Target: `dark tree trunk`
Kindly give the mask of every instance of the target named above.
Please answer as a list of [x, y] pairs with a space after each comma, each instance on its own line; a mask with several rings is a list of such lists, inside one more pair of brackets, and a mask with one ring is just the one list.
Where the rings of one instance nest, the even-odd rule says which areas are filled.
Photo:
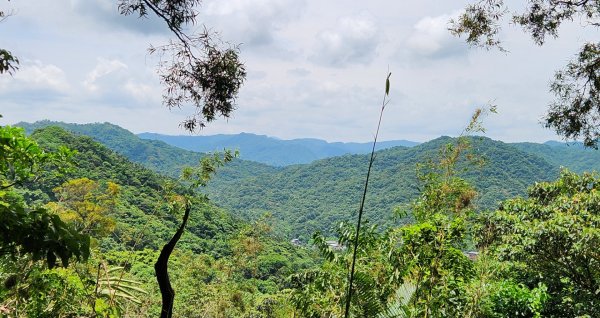
[[175, 293], [171, 286], [168, 271], [168, 261], [170, 256], [174, 249], [176, 244], [182, 235], [188, 220], [190, 211], [190, 205], [186, 203], [185, 211], [182, 222], [177, 231], [171, 239], [162, 249], [159, 257], [154, 266], [156, 276], [162, 297], [162, 301], [161, 318], [172, 318], [173, 305], [174, 301]]

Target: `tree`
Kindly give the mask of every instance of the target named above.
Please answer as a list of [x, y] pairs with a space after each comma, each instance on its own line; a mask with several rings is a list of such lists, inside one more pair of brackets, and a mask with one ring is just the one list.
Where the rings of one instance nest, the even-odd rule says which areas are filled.
[[70, 225], [62, 221], [57, 215], [49, 213], [44, 207], [29, 207], [20, 193], [14, 191], [14, 187], [28, 181], [38, 181], [42, 171], [62, 168], [73, 153], [64, 147], [55, 153], [47, 153], [40, 148], [36, 142], [25, 136], [23, 129], [9, 126], [0, 126], [0, 217], [2, 221], [0, 225], [0, 255], [7, 255], [16, 256], [22, 253], [29, 255], [35, 260], [46, 258], [49, 268], [54, 267], [58, 258], [65, 267], [73, 256], [81, 261], [87, 259], [89, 255], [89, 236], [80, 233]]
[[600, 219], [600, 178], [595, 174], [578, 175], [563, 169], [557, 181], [537, 183], [529, 189], [527, 198], [518, 198], [504, 201], [499, 209], [486, 218], [481, 233], [481, 244], [491, 251], [492, 255], [509, 264], [511, 271], [518, 274], [520, 282], [531, 287], [541, 283], [547, 286], [549, 298], [543, 312], [543, 317], [596, 317], [600, 315], [600, 301], [597, 296], [600, 286], [600, 232], [598, 226]]
[[[0, 48], [0, 74], [4, 73], [13, 74], [18, 68], [19, 60], [13, 56], [11, 52], [5, 49]], [[9, 11], [9, 13], [3, 12], [5, 11], [0, 11], [0, 23], [4, 21], [7, 17], [11, 15]]]
[[[489, 48], [495, 47], [504, 50], [498, 37], [503, 17], [510, 16], [512, 22], [523, 27], [524, 31], [530, 34], [536, 44], [543, 45], [549, 37], [558, 37], [559, 28], [563, 22], [577, 20], [585, 27], [600, 28], [600, 0], [528, 0], [524, 10], [509, 14], [509, 9], [503, 0], [481, 0], [468, 6], [463, 14], [456, 20], [452, 21], [451, 32], [457, 36], [466, 35], [466, 42], [474, 46]], [[556, 98], [550, 104], [545, 119], [545, 126], [553, 129], [559, 134], [568, 139], [583, 138], [585, 145], [597, 148], [600, 134], [600, 42], [584, 44], [576, 58], [568, 63], [564, 69], [557, 71], [550, 87]]]
[[[170, 201], [171, 207], [171, 211], [176, 212], [183, 210], [182, 222], [170, 240], [164, 245], [154, 266], [156, 276], [159, 286], [162, 298], [161, 318], [171, 318], [173, 314], [173, 308], [175, 293], [171, 285], [168, 270], [169, 259], [174, 250], [177, 243], [183, 234], [187, 225], [192, 207], [194, 198], [188, 196], [172, 195]], [[227, 150], [222, 157], [218, 154], [211, 156], [206, 156], [202, 158], [200, 164], [196, 169], [189, 167], [183, 170], [182, 180], [189, 182], [189, 190], [192, 191], [199, 187], [203, 187], [207, 185], [217, 168], [228, 162], [232, 161], [235, 155]], [[206, 202], [208, 200], [206, 196], [201, 196], [194, 199]]]
[[80, 178], [67, 181], [53, 190], [57, 197], [58, 202], [53, 202], [48, 204], [49, 209], [60, 216], [64, 221], [73, 224], [79, 232], [97, 237], [101, 237], [112, 232], [115, 227], [115, 220], [109, 215], [115, 211], [119, 192], [119, 186], [111, 181], [102, 186], [98, 182], [85, 178]]

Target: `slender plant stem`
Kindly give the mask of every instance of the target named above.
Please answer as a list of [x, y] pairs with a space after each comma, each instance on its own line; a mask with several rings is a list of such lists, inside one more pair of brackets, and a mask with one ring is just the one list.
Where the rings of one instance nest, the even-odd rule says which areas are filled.
[[381, 108], [376, 132], [373, 144], [363, 192], [359, 209], [358, 218], [354, 242], [354, 246], [351, 269], [349, 279], [344, 318], [348, 318], [349, 316], [350, 307], [352, 295], [352, 287], [354, 278], [356, 258], [357, 256], [357, 250], [359, 242], [359, 237], [366, 196], [367, 193], [369, 180], [372, 167], [375, 157], [375, 147], [377, 142], [378, 134], [380, 129], [383, 112], [388, 102], [387, 97], [389, 93], [389, 78], [391, 74], [390, 72], [386, 81], [386, 90], [383, 99]]

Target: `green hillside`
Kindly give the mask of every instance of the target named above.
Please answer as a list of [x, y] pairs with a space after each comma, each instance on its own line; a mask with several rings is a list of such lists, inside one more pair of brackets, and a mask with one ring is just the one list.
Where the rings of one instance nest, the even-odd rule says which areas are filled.
[[[58, 312], [66, 309], [61, 304], [54, 304], [54, 298], [83, 304], [78, 312], [93, 311], [86, 302], [95, 288], [96, 265], [101, 263], [111, 267], [123, 266], [126, 271], [124, 279], [138, 281], [147, 293], [139, 304], [120, 303], [118, 307], [134, 317], [159, 316], [160, 298], [153, 267], [159, 251], [171, 237], [179, 225], [181, 216], [171, 214], [165, 196], [165, 187], [172, 189], [172, 193], [195, 195], [177, 181], [160, 175], [139, 164], [134, 163], [87, 136], [76, 135], [59, 127], [53, 126], [36, 130], [31, 136], [44, 149], [51, 152], [63, 146], [78, 151], [73, 158], [73, 168], [64, 174], [45, 170], [41, 179], [20, 186], [15, 190], [24, 195], [28, 205], [53, 204], [58, 207], [61, 203], [56, 188], [69, 182], [73, 184], [97, 184], [103, 189], [112, 182], [119, 188], [118, 195], [109, 199], [115, 199], [115, 209], [106, 210], [100, 217], [113, 219], [116, 226], [106, 235], [99, 235], [92, 247], [92, 256], [88, 262], [61, 272], [68, 280], [56, 282], [62, 293], [71, 292], [76, 294], [28, 299], [34, 308], [28, 307], [26, 302], [21, 308], [30, 316], [59, 317]], [[275, 236], [270, 230], [269, 218], [253, 223], [243, 221], [232, 213], [200, 199], [193, 199], [191, 215], [185, 231], [171, 258], [169, 269], [173, 286], [180, 298], [194, 297], [188, 301], [176, 302], [175, 309], [177, 316], [189, 317], [199, 310], [203, 311], [218, 310], [232, 316], [251, 315], [261, 308], [263, 301], [273, 302], [278, 291], [284, 289], [288, 275], [315, 265], [311, 250], [294, 246], [286, 239]], [[22, 283], [17, 279], [17, 290], [43, 295], [55, 293], [52, 281], [34, 286], [26, 280], [32, 271], [44, 273], [44, 263], [31, 263]], [[0, 261], [0, 277], [3, 281], [9, 277], [20, 277], [19, 269]], [[0, 300], [29, 296], [25, 294], [11, 294], [12, 286], [3, 284], [0, 288]], [[86, 200], [85, 208], [95, 205], [89, 194], [81, 195], [79, 187], [68, 200]]]
[[600, 151], [589, 148], [584, 148], [581, 143], [547, 142], [543, 144], [531, 143], [514, 143], [512, 145], [521, 150], [539, 156], [556, 165], [566, 167], [571, 170], [580, 173], [586, 171], [600, 171]]
[[[173, 216], [167, 214], [166, 207], [159, 203], [163, 201], [161, 191], [164, 185], [174, 181], [129, 160], [88, 137], [72, 134], [56, 126], [52, 126], [36, 131], [31, 137], [46, 149], [52, 150], [65, 146], [78, 152], [74, 159], [75, 168], [64, 176], [53, 177], [41, 184], [36, 183], [28, 185], [28, 189], [41, 191], [45, 197], [42, 201], [55, 200], [52, 190], [67, 180], [83, 178], [104, 182], [113, 182], [121, 186], [121, 206], [119, 210], [124, 213], [114, 216], [121, 227], [121, 231], [132, 234], [143, 228], [143, 240], [136, 245], [137, 249], [151, 248], [158, 249], [168, 240], [179, 221]], [[219, 253], [226, 248], [227, 237], [239, 230], [242, 222], [223, 210], [210, 205], [195, 208], [194, 217], [190, 222], [190, 233], [183, 237], [182, 246], [196, 252]], [[106, 246], [117, 244], [133, 245], [133, 241], [114, 242], [112, 238], [107, 238]], [[178, 186], [177, 192], [185, 191], [183, 187]]]
[[[307, 239], [317, 228], [330, 233], [340, 221], [350, 218], [357, 209], [368, 162], [368, 155], [344, 155], [315, 161], [309, 164], [275, 167], [244, 160], [237, 160], [222, 169], [207, 190], [212, 200], [218, 205], [247, 220], [257, 219], [270, 212], [277, 221], [277, 231], [289, 238], [296, 237]], [[477, 204], [480, 209], [494, 209], [502, 199], [524, 194], [526, 188], [536, 181], [550, 180], [556, 177], [562, 165], [578, 171], [593, 167], [595, 152], [572, 147], [563, 147], [535, 144], [509, 144], [478, 137], [472, 141], [473, 152], [486, 160], [484, 167], [473, 166], [466, 170], [465, 177], [479, 189]], [[411, 202], [419, 191], [419, 184], [416, 177], [416, 164], [437, 158], [441, 148], [452, 139], [443, 137], [411, 148], [397, 147], [378, 151], [366, 206], [367, 218], [376, 223], [398, 222], [392, 211], [399, 206], [405, 206]], [[132, 160], [154, 170], [176, 176], [182, 166], [196, 164], [201, 154], [174, 147], [160, 141], [143, 140], [126, 130], [111, 124], [88, 124], [84, 125], [57, 123], [69, 130], [88, 135]], [[30, 130], [56, 123], [46, 121], [33, 124], [20, 124]]]
[[[309, 164], [276, 168], [241, 160], [219, 172], [206, 190], [213, 202], [194, 203], [190, 222], [170, 261], [169, 269], [178, 298], [174, 308], [176, 316], [192, 317], [197, 313], [215, 312], [224, 317], [267, 317], [276, 310], [280, 313], [270, 317], [288, 317], [298, 310], [330, 309], [330, 305], [307, 308], [297, 302], [318, 297], [337, 299], [344, 288], [338, 281], [345, 281], [349, 249], [341, 248], [335, 255], [324, 237], [316, 237], [317, 250], [289, 244], [290, 238], [300, 238], [303, 244], [315, 230], [324, 230], [326, 236], [339, 235], [341, 244], [347, 245], [353, 231], [346, 229], [334, 231], [340, 221], [350, 219], [357, 209], [368, 162], [368, 155], [347, 155], [319, 160]], [[144, 157], [136, 157], [141, 163], [135, 163], [91, 138], [53, 126], [36, 130], [31, 136], [46, 150], [57, 150], [61, 145], [76, 150], [73, 169], [63, 175], [47, 169], [41, 179], [17, 187], [29, 205], [45, 204], [49, 207], [66, 204], [60, 200], [88, 199], [87, 195], [59, 198], [56, 188], [67, 183], [90, 179], [104, 189], [115, 183], [121, 189], [115, 197], [116, 208], [107, 210], [102, 216], [114, 219], [115, 226], [107, 236], [98, 235], [88, 262], [57, 270], [46, 270], [41, 260], [24, 274], [8, 263], [0, 263], [0, 278], [9, 282], [16, 276], [18, 282], [0, 286], [0, 297], [11, 305], [16, 300], [27, 299], [20, 308], [30, 316], [40, 317], [45, 310], [57, 310], [46, 316], [71, 316], [74, 311], [88, 314], [102, 308], [87, 303], [88, 299], [104, 300], [94, 291], [100, 266], [123, 266], [127, 281], [137, 281], [146, 293], [141, 302], [116, 305], [125, 314], [116, 316], [158, 316], [160, 298], [152, 267], [161, 246], [170, 238], [178, 224], [178, 215], [170, 214], [164, 196], [165, 185], [171, 184], [174, 193], [195, 194], [174, 180], [143, 167]], [[466, 266], [465, 277], [478, 262], [473, 263], [463, 253], [465, 246], [472, 244], [459, 214], [446, 217], [438, 213], [414, 218], [414, 223], [396, 227], [397, 232], [364, 230], [369, 257], [362, 257], [360, 286], [378, 290], [381, 284], [386, 285], [397, 270], [396, 258], [409, 265], [416, 259], [412, 254], [399, 249], [413, 246], [424, 251], [447, 239], [459, 238], [446, 253]], [[524, 189], [537, 181], [556, 179], [560, 166], [513, 145], [481, 137], [472, 137], [468, 154], [474, 161], [459, 161], [456, 169], [480, 191], [475, 203], [475, 210], [496, 209], [499, 201], [526, 193]], [[399, 206], [410, 212], [408, 205], [422, 192], [423, 185], [416, 178], [416, 164], [438, 161], [442, 151], [457, 140], [447, 137], [442, 137], [412, 148], [399, 147], [377, 151], [364, 217], [372, 223], [388, 226], [407, 220], [395, 218], [392, 211]], [[505, 201], [502, 211], [493, 212], [492, 230], [510, 234], [516, 218], [505, 213], [538, 213], [546, 209], [533, 208], [542, 201], [532, 201], [522, 206], [523, 199]], [[540, 195], [546, 200], [555, 187], [575, 182], [572, 186], [588, 189], [591, 176], [578, 177], [564, 172], [562, 179], [555, 184], [538, 184], [528, 196]], [[515, 235], [509, 246], [522, 244], [522, 234], [537, 235], [539, 228], [532, 232], [531, 225], [518, 223]], [[127, 149], [123, 130], [113, 129], [112, 143]], [[162, 151], [177, 151], [162, 145], [146, 149], [162, 157]], [[564, 198], [558, 198], [553, 204], [572, 212]], [[32, 294], [58, 296], [32, 298], [19, 292], [26, 289]], [[535, 287], [518, 287], [520, 293], [537, 292]], [[592, 187], [591, 200], [586, 207], [595, 207], [596, 193]], [[493, 280], [508, 285], [512, 278], [502, 276]], [[432, 263], [426, 258], [421, 269], [429, 269]], [[540, 276], [533, 265], [527, 275]], [[59, 296], [55, 285], [70, 294]], [[382, 278], [369, 281], [368, 274]], [[576, 195], [573, 202], [579, 202], [581, 195]], [[174, 159], [171, 165], [182, 165]], [[161, 168], [171, 172], [170, 165]], [[63, 303], [54, 306], [56, 298]]]
[[[348, 219], [357, 211], [368, 162], [368, 155], [348, 155], [320, 160], [310, 164], [289, 166], [275, 173], [246, 177], [222, 179], [217, 177], [208, 190], [214, 201], [220, 206], [243, 212], [251, 219], [269, 211], [285, 226], [286, 235], [307, 238], [316, 228], [330, 233], [340, 221]], [[551, 164], [542, 158], [520, 151], [511, 145], [485, 138], [474, 138], [472, 142], [474, 153], [484, 158], [487, 163], [481, 167], [470, 167], [464, 175], [480, 191], [477, 203], [480, 209], [494, 209], [500, 200], [525, 193], [526, 188], [534, 182], [553, 179], [558, 175], [559, 167]], [[411, 148], [393, 148], [377, 152], [366, 204], [366, 216], [371, 222], [378, 223], [394, 222], [393, 210], [412, 201], [417, 196], [419, 184], [416, 177], [416, 164], [437, 157], [440, 149], [453, 139], [443, 137]]]

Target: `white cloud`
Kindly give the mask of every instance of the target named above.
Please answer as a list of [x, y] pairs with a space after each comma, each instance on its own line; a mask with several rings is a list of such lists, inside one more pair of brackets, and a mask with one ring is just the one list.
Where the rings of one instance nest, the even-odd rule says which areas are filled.
[[467, 47], [463, 40], [452, 36], [449, 31], [449, 21], [453, 18], [457, 18], [461, 11], [457, 11], [450, 14], [446, 14], [433, 17], [425, 17], [419, 20], [413, 27], [413, 32], [407, 40], [406, 45], [412, 54], [423, 57], [445, 57], [460, 54], [465, 54], [467, 51]]
[[46, 64], [38, 60], [26, 60], [13, 77], [9, 76], [0, 76], [0, 94], [4, 103], [19, 101], [27, 106], [36, 103], [44, 103], [62, 98], [69, 92], [70, 86], [65, 73], [61, 68], [53, 64]]
[[146, 83], [144, 83], [130, 79], [125, 83], [124, 88], [127, 93], [140, 102], [147, 103], [151, 103], [153, 102], [157, 104], [160, 103], [160, 88], [154, 87]]
[[378, 27], [373, 18], [367, 15], [359, 15], [339, 19], [337, 27], [333, 30], [327, 30], [320, 33], [317, 37], [317, 44], [315, 50], [315, 54], [310, 58], [315, 62], [335, 67], [341, 67], [353, 64], [367, 64], [371, 62], [376, 55], [376, 51], [382, 38]]
[[[392, 73], [392, 101], [386, 110], [382, 135], [387, 139], [413, 138], [422, 141], [444, 134], [460, 132], [472, 108], [491, 99], [496, 101], [502, 114], [490, 118], [489, 134], [512, 140], [542, 140], [551, 138], [552, 134], [537, 124], [552, 97], [548, 92], [547, 83], [553, 73], [575, 54], [583, 39], [595, 40], [593, 30], [584, 34], [576, 21], [571, 28], [561, 28], [560, 38], [537, 48], [519, 28], [508, 28], [502, 36], [511, 54], [478, 50], [467, 51], [462, 39], [454, 39], [447, 31], [447, 21], [463, 6], [463, 2], [423, 0], [407, 4], [385, 0], [204, 0], [196, 28], [203, 28], [201, 23], [222, 34], [220, 38], [231, 43], [245, 43], [239, 48], [248, 73], [232, 119], [213, 122], [202, 134], [247, 131], [289, 138], [314, 137], [336, 140], [368, 140], [376, 123], [373, 107], [377, 108], [388, 68]], [[112, 121], [132, 130], [183, 133], [177, 124], [192, 112], [192, 108], [168, 111], [161, 103], [162, 88], [154, 68], [157, 58], [146, 54], [148, 42], [159, 46], [171, 34], [159, 19], [139, 19], [135, 16], [124, 17], [117, 12], [115, 0], [22, 0], [6, 2], [6, 8], [15, 10], [16, 14], [0, 24], [0, 37], [3, 47], [17, 55], [23, 63], [15, 76], [0, 76], [1, 113], [11, 120], [37, 120], [46, 118], [79, 122]]]
[[[83, 83], [84, 87], [91, 92], [98, 92], [100, 88], [100, 84], [99, 82], [102, 78], [128, 68], [126, 64], [116, 59], [110, 60], [102, 58], [99, 58], [96, 66], [93, 70], [89, 72], [86, 78]], [[110, 81], [106, 81], [105, 84], [115, 84]]]
[[50, 64], [43, 64], [40, 60], [28, 62], [18, 70], [15, 76], [15, 80], [24, 84], [34, 86], [31, 88], [44, 88], [59, 91], [66, 91], [69, 87], [64, 71], [56, 65]]
[[286, 25], [291, 21], [297, 18], [302, 14], [305, 4], [305, 0], [214, 0], [206, 3], [201, 12], [206, 18], [208, 26], [223, 35], [223, 40], [235, 43], [243, 43], [244, 49], [269, 45], [273, 43], [277, 33]]

